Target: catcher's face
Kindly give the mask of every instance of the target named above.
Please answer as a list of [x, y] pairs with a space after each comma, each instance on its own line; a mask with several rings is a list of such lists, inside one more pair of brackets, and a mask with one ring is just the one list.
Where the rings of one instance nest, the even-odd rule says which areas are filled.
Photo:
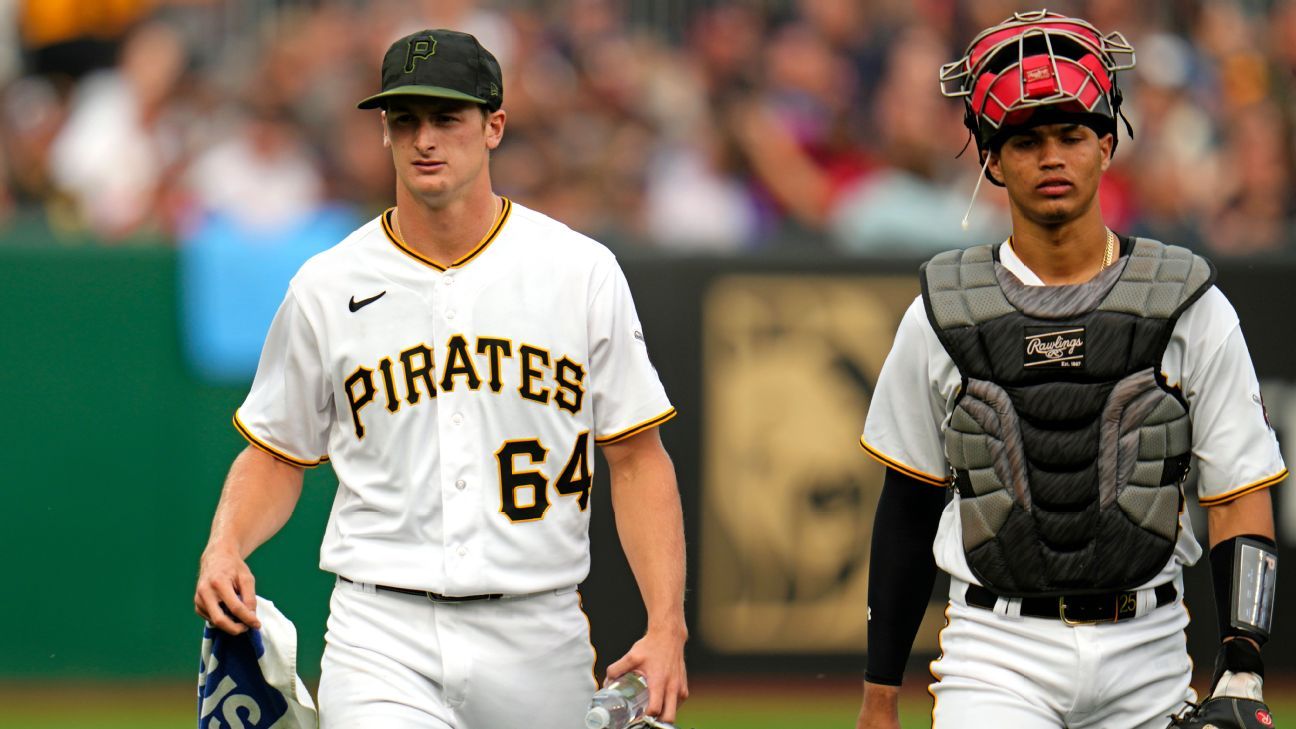
[[1051, 124], [1027, 129], [1008, 138], [998, 151], [990, 153], [989, 170], [994, 177], [1005, 184], [1014, 212], [1040, 225], [1053, 226], [1079, 218], [1095, 206], [1100, 178], [1110, 164], [1113, 139], [1111, 135], [1098, 136], [1090, 127], [1077, 124]]

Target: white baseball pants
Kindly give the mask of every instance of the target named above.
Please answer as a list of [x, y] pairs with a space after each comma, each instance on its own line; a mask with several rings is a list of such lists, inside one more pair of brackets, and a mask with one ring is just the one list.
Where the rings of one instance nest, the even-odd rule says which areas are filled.
[[434, 603], [423, 597], [373, 589], [372, 585], [338, 582], [331, 598], [319, 695], [321, 728], [326, 729], [566, 729], [581, 726], [590, 697], [597, 687], [593, 674], [595, 655], [589, 636], [589, 624], [574, 588], [525, 597], [455, 603]]
[[1184, 631], [1190, 619], [1182, 601], [1150, 610], [1134, 619], [1088, 625], [1068, 625], [1059, 619], [1013, 616], [1013, 601], [1000, 598], [994, 611], [967, 605], [962, 596], [967, 584], [955, 579], [952, 583], [947, 626], [940, 632], [941, 657], [930, 665], [937, 682], [929, 687], [934, 697], [933, 728], [1008, 727], [1020, 729], [1165, 729], [1169, 715], [1197, 696], [1189, 685], [1192, 670]]

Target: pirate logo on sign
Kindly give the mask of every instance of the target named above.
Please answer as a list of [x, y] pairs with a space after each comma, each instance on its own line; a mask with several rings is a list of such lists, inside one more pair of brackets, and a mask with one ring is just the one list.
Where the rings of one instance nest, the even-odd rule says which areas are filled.
[[1026, 327], [1024, 341], [1024, 368], [1084, 368], [1085, 327]]

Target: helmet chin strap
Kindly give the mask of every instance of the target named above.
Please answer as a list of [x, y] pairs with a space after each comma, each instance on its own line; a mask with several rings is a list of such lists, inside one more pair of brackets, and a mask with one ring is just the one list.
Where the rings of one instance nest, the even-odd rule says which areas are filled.
[[978, 176], [976, 184], [966, 212], [961, 222], [961, 228], [965, 231], [969, 230], [969, 219], [977, 195], [982, 182], [985, 178], [989, 160], [991, 154], [987, 153], [985, 161]]

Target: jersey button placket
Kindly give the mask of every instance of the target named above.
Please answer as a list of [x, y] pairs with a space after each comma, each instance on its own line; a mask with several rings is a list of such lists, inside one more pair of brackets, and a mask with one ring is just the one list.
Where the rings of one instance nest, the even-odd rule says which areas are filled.
[[454, 270], [449, 270], [442, 274], [440, 281], [442, 298], [444, 302], [444, 318], [448, 321], [453, 321], [457, 314], [456, 308], [452, 291], [456, 278]]
[[[452, 593], [477, 592], [473, 540], [479, 530], [480, 508], [467, 485], [482, 446], [476, 442], [473, 425], [465, 414], [473, 396], [462, 378], [457, 378], [451, 389], [438, 393], [439, 439], [438, 449], [442, 459], [442, 477], [440, 489], [444, 512], [442, 541], [447, 571], [447, 590]], [[442, 274], [434, 290], [434, 315], [438, 327], [439, 364], [444, 365], [447, 343], [455, 336], [460, 334], [471, 341], [471, 332], [465, 331], [461, 305], [462, 285], [456, 283], [455, 272], [449, 271]]]

